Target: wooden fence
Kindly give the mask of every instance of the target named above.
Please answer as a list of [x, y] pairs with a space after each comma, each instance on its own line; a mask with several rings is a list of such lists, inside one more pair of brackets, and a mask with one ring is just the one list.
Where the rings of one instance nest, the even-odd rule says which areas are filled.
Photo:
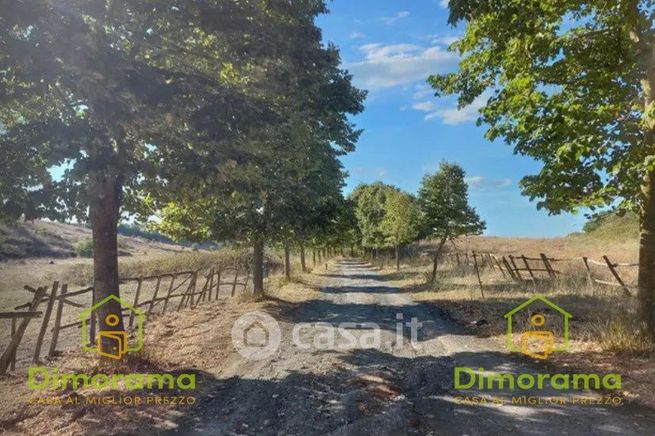
[[[131, 301], [132, 306], [142, 311], [147, 317], [153, 314], [162, 314], [173, 310], [178, 311], [185, 308], [195, 308], [198, 304], [218, 299], [222, 297], [234, 297], [238, 291], [243, 294], [247, 291], [251, 273], [248, 268], [237, 266], [211, 268], [208, 272], [194, 271], [187, 271], [132, 278], [121, 278], [121, 295], [129, 295], [133, 293], [133, 299], [129, 300], [123, 297], [124, 301]], [[0, 312], [0, 320], [7, 319], [11, 320], [11, 333], [8, 345], [0, 357], [0, 375], [15, 369], [17, 350], [32, 319], [40, 319], [41, 323], [35, 341], [32, 362], [37, 363], [41, 361], [43, 344], [51, 324], [47, 358], [51, 358], [57, 354], [57, 348], [62, 331], [74, 328], [81, 328], [83, 324], [81, 320], [63, 324], [63, 316], [67, 307], [84, 310], [93, 305], [93, 286], [69, 292], [67, 283], [61, 285], [56, 281], [49, 287], [40, 287], [36, 289], [25, 285], [25, 290], [32, 294], [32, 301], [15, 307], [13, 312]], [[134, 326], [135, 313], [123, 307], [124, 324], [130, 328]], [[96, 338], [96, 318], [91, 315], [89, 325], [89, 338]], [[144, 289], [149, 289], [151, 295], [144, 297]], [[43, 312], [38, 310], [43, 303], [46, 307]]]
[[[473, 252], [469, 253], [465, 252], [456, 252], [443, 254], [446, 260], [458, 266], [470, 266], [475, 270], [483, 297], [484, 293], [480, 270], [487, 268], [499, 271], [504, 278], [521, 285], [530, 282], [536, 290], [539, 283], [552, 281], [567, 275], [559, 265], [566, 263], [573, 265], [578, 261], [593, 292], [597, 289], [597, 285], [619, 289], [627, 296], [631, 296], [635, 287], [629, 285], [619, 272], [619, 268], [629, 268], [638, 267], [637, 263], [614, 263], [606, 255], [602, 256], [602, 261], [597, 261], [587, 257], [571, 258], [557, 258], [548, 256], [542, 252], [538, 257], [530, 257], [523, 255], [502, 255], [490, 253]], [[594, 273], [592, 266], [599, 267], [609, 273], [609, 280]]]

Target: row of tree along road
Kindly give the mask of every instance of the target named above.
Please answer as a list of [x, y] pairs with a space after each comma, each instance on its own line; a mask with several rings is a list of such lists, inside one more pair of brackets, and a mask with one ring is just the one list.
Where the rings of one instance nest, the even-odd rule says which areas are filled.
[[[262, 264], [264, 243], [290, 244], [291, 240], [311, 240], [315, 243], [327, 244], [344, 201], [341, 192], [345, 175], [338, 156], [353, 151], [360, 132], [347, 118], [362, 111], [365, 93], [351, 85], [351, 76], [341, 68], [338, 48], [323, 43], [314, 19], [326, 10], [323, 1], [277, 2], [211, 0], [202, 2], [157, 1], [146, 0], [63, 2], [54, 1], [16, 2], [0, 1], [0, 163], [2, 167], [0, 217], [5, 221], [43, 217], [60, 220], [75, 218], [92, 224], [95, 302], [119, 293], [117, 225], [127, 214], [144, 221], [156, 216], [163, 232], [191, 240], [249, 242], [254, 248], [254, 288], [262, 293]], [[121, 314], [118, 302], [103, 305], [98, 316], [99, 330], [124, 330], [124, 324], [106, 325], [107, 314]]]
[[[26, 2], [0, 0], [0, 188], [0, 220], [24, 218], [76, 219], [92, 223], [94, 244], [94, 300], [118, 294], [117, 225], [125, 215], [153, 221], [168, 236], [199, 241], [233, 241], [252, 245], [254, 292], [262, 293], [264, 245], [277, 244], [285, 248], [287, 269], [290, 247], [299, 246], [304, 260], [304, 247], [362, 246], [369, 251], [403, 244], [422, 237], [435, 238], [434, 271], [446, 240], [465, 234], [482, 232], [484, 224], [468, 204], [462, 169], [444, 162], [437, 173], [426, 177], [416, 198], [383, 183], [358, 187], [347, 200], [341, 195], [345, 174], [338, 157], [353, 150], [361, 132], [348, 119], [363, 110], [364, 93], [353, 86], [350, 75], [340, 67], [339, 49], [323, 42], [314, 18], [327, 11], [323, 0], [277, 2], [214, 0], [195, 2], [136, 0], [61, 1], [45, 0]], [[465, 24], [465, 34], [449, 48], [460, 55], [460, 69], [428, 79], [438, 94], [457, 94], [460, 106], [482, 101], [481, 121], [489, 125], [488, 139], [503, 138], [515, 151], [542, 161], [539, 173], [522, 179], [523, 192], [553, 213], [608, 207], [635, 210], [641, 219], [639, 298], [644, 330], [655, 335], [655, 37], [653, 1], [629, 0], [607, 3], [541, 1], [528, 4], [451, 1], [449, 22]], [[98, 317], [101, 330], [123, 330], [123, 323], [105, 325], [106, 315], [121, 313], [117, 303], [104, 305]]]

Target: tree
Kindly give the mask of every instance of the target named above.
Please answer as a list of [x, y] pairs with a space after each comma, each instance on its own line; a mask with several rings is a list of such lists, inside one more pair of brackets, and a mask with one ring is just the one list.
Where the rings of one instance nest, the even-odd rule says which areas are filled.
[[451, 47], [461, 55], [459, 72], [429, 78], [438, 94], [458, 94], [460, 107], [469, 104], [474, 100], [488, 97], [480, 121], [488, 124], [487, 138], [493, 139], [501, 137], [519, 153], [540, 160], [543, 164], [540, 173], [523, 178], [521, 184], [524, 192], [552, 213], [609, 207], [636, 211], [640, 216], [639, 291], [640, 313], [645, 328], [655, 337], [655, 154], [653, 150], [655, 135], [655, 30], [652, 25], [655, 12], [649, 0], [620, 0], [613, 2], [560, 1], [550, 0], [536, 2], [498, 2], [451, 0], [449, 23], [466, 22], [465, 36]]
[[192, 240], [199, 238], [216, 241], [229, 240], [252, 243], [254, 251], [253, 280], [255, 294], [263, 293], [262, 271], [264, 243], [282, 243], [287, 253], [292, 241], [304, 238], [308, 231], [319, 224], [315, 220], [329, 220], [328, 213], [318, 214], [339, 195], [345, 177], [338, 156], [353, 150], [360, 133], [348, 119], [347, 115], [362, 112], [365, 93], [352, 86], [352, 77], [340, 67], [340, 56], [335, 46], [321, 44], [321, 33], [314, 23], [316, 15], [324, 12], [324, 3], [320, 1], [290, 3], [286, 12], [292, 15], [290, 28], [286, 30], [286, 46], [291, 48], [287, 56], [281, 56], [259, 73], [266, 79], [266, 86], [256, 89], [256, 94], [272, 108], [276, 119], [260, 128], [256, 133], [243, 137], [239, 142], [240, 154], [233, 157], [227, 166], [202, 165], [207, 171], [200, 183], [187, 193], [193, 201], [171, 202], [163, 207], [161, 229], [167, 234]]
[[361, 243], [364, 248], [373, 249], [374, 257], [377, 253], [377, 250], [388, 245], [387, 238], [382, 228], [382, 224], [385, 214], [385, 207], [387, 196], [394, 191], [399, 191], [394, 187], [381, 182], [377, 182], [369, 185], [362, 184], [355, 188], [351, 195], [351, 199], [355, 204], [355, 214], [362, 239]]
[[401, 245], [410, 243], [416, 240], [419, 234], [420, 218], [420, 214], [413, 196], [404, 192], [391, 190], [387, 195], [384, 208], [385, 212], [381, 225], [382, 231], [395, 249], [396, 265], [398, 272], [400, 269], [400, 249]]
[[[293, 25], [285, 4], [270, 2], [213, 0], [205, 2], [130, 0], [118, 3], [112, 0], [62, 2], [39, 0], [26, 3], [1, 0], [0, 31], [0, 157], [12, 170], [7, 191], [3, 183], [0, 210], [5, 220], [25, 214], [26, 218], [47, 217], [57, 219], [73, 217], [92, 223], [94, 249], [94, 301], [99, 301], [110, 295], [119, 296], [117, 248], [117, 225], [123, 213], [140, 211], [144, 202], [167, 201], [192, 190], [205, 173], [203, 163], [217, 164], [211, 157], [230, 160], [236, 140], [250, 130], [254, 118], [260, 128], [271, 109], [258, 103], [257, 92], [243, 93], [244, 83], [261, 84], [255, 76], [244, 82], [243, 72], [253, 71], [267, 59], [289, 50], [283, 35]], [[99, 309], [100, 330], [123, 330], [120, 304], [112, 300]], [[108, 314], [116, 314], [121, 321], [113, 327], [104, 323]], [[64, 175], [54, 178], [54, 170]]]
[[446, 241], [465, 235], [482, 233], [486, 226], [474, 209], [468, 203], [468, 187], [465, 181], [465, 172], [459, 165], [442, 161], [440, 165], [438, 171], [433, 174], [429, 174], [424, 177], [418, 195], [418, 202], [422, 215], [425, 234], [429, 237], [437, 238], [438, 245], [433, 257], [433, 269], [430, 282], [435, 283], [439, 257]]

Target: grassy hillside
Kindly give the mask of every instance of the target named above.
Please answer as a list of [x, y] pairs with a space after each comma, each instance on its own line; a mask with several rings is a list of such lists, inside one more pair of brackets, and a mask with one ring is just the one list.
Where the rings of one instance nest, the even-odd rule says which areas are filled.
[[[86, 257], [91, 257], [91, 229], [81, 225], [67, 224], [44, 221], [37, 221], [8, 225], [0, 225], [0, 260], [32, 258], [67, 258], [79, 256]], [[154, 234], [135, 232], [133, 227], [127, 226], [122, 226], [121, 236], [119, 236], [119, 255], [126, 256], [131, 256], [139, 254], [161, 254], [182, 251], [183, 247], [161, 238]]]
[[598, 239], [611, 240], [637, 239], [639, 236], [639, 221], [638, 216], [634, 213], [627, 213], [622, 216], [612, 213], [605, 213], [588, 221], [584, 228], [584, 234]]

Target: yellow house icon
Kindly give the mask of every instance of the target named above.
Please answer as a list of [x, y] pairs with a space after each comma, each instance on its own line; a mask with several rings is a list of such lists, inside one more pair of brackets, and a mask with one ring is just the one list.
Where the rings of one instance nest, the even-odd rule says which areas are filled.
[[[507, 319], [507, 345], [509, 350], [513, 352], [520, 352], [531, 357], [538, 359], [547, 359], [552, 353], [566, 351], [569, 347], [569, 321], [572, 317], [572, 315], [542, 295], [537, 294], [503, 316]], [[544, 315], [540, 313], [533, 314], [531, 317], [531, 325], [535, 329], [522, 332], [521, 337], [521, 349], [515, 345], [512, 323], [514, 314], [537, 302], [541, 302], [562, 315], [563, 321], [563, 335], [562, 339], [563, 343], [560, 347], [555, 347], [555, 336], [553, 332], [549, 330], [539, 330], [545, 324], [546, 320]]]
[[[82, 334], [82, 348], [86, 351], [93, 351], [102, 356], [116, 359], [120, 359], [129, 352], [133, 352], [140, 351], [143, 346], [143, 325], [145, 318], [145, 314], [139, 310], [126, 303], [114, 295], [110, 295], [101, 301], [91, 307], [80, 313]], [[95, 346], [86, 345], [91, 343], [88, 337], [88, 330], [87, 326], [90, 318], [101, 306], [112, 300], [118, 302], [120, 306], [134, 313], [137, 323], [137, 345], [131, 348], [128, 343], [128, 336], [126, 331], [112, 330], [100, 330], [93, 342]], [[112, 327], [119, 324], [119, 317], [114, 314], [108, 314], [105, 319], [105, 324]], [[101, 345], [103, 341], [112, 343], [111, 352], [103, 351]]]

